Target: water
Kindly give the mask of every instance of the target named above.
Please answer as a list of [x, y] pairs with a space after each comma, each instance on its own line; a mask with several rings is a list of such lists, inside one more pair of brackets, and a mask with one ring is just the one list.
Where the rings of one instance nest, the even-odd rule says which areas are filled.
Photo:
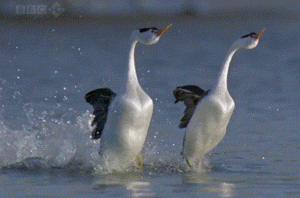
[[[0, 135], [0, 194], [4, 197], [112, 197], [291, 197], [300, 197], [299, 122], [299, 66], [300, 38], [299, 33], [300, 21], [288, 14], [286, 17], [231, 17], [172, 19], [154, 18], [138, 22], [123, 21], [114, 23], [102, 21], [85, 23], [51, 24], [1, 23], [0, 63], [1, 67], [0, 82]], [[144, 89], [153, 99], [155, 107], [152, 123], [143, 153], [145, 166], [142, 170], [134, 169], [120, 173], [104, 174], [98, 166], [99, 158], [98, 154], [99, 142], [90, 139], [90, 126], [92, 107], [84, 101], [84, 94], [97, 87], [108, 87], [117, 92], [119, 88], [119, 83], [125, 69], [128, 52], [128, 39], [132, 30], [139, 27], [157, 26], [161, 27], [171, 22], [173, 26], [156, 45], [148, 46], [138, 45], [136, 49], [136, 63], [140, 83]], [[232, 62], [229, 77], [229, 90], [236, 103], [236, 107], [224, 139], [207, 157], [212, 168], [201, 173], [185, 172], [180, 153], [184, 131], [177, 128], [184, 109], [183, 104], [174, 104], [172, 90], [179, 85], [196, 84], [205, 89], [210, 89], [214, 84], [224, 57], [232, 43], [238, 38], [253, 31], [259, 32], [263, 27], [267, 28], [257, 48], [250, 50], [242, 50], [237, 52]]]

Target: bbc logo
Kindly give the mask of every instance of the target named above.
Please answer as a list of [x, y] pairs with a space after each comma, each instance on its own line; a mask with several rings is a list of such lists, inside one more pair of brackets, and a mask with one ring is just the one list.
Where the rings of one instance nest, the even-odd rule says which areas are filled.
[[16, 12], [18, 15], [29, 14], [33, 15], [36, 14], [47, 14], [47, 5], [26, 5], [28, 6], [24, 5], [17, 5], [16, 8]]
[[16, 14], [21, 15], [26, 15], [24, 14], [33, 15], [38, 15], [47, 14], [47, 10], [48, 11], [53, 14], [53, 16], [57, 17], [62, 13], [64, 12], [64, 8], [57, 2], [55, 2], [49, 9], [47, 5], [16, 5]]

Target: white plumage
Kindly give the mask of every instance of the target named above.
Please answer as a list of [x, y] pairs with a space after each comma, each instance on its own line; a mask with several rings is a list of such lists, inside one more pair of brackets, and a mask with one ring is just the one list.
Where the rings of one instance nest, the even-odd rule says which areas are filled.
[[[180, 121], [182, 121], [181, 126], [187, 126], [184, 138], [182, 154], [184, 158], [190, 167], [196, 167], [201, 164], [201, 162], [205, 155], [218, 145], [225, 135], [228, 124], [235, 107], [234, 101], [230, 95], [227, 88], [227, 80], [228, 72], [231, 60], [236, 51], [242, 48], [248, 49], [252, 49], [256, 47], [259, 41], [259, 40], [265, 29], [263, 29], [259, 34], [251, 33], [240, 38], [232, 45], [226, 57], [217, 81], [217, 83], [212, 90], [206, 92], [198, 87], [197, 89], [202, 90], [201, 94], [194, 92], [191, 96], [191, 91], [195, 90], [195, 88], [191, 89], [192, 85], [175, 88], [174, 93], [175, 98], [185, 102], [187, 108], [185, 117]], [[195, 103], [191, 105], [190, 101], [191, 97], [201, 97]], [[184, 119], [186, 117], [188, 120]]]
[[142, 149], [146, 139], [153, 111], [153, 101], [142, 88], [139, 83], [136, 72], [134, 57], [134, 53], [136, 45], [139, 42], [147, 45], [151, 45], [158, 42], [160, 37], [165, 31], [171, 27], [171, 24], [159, 30], [156, 28], [144, 28], [133, 31], [130, 39], [131, 43], [127, 70], [125, 74], [125, 83], [121, 84], [122, 88], [120, 92], [115, 96], [113, 92], [107, 88], [95, 90], [86, 94], [87, 102], [91, 103], [94, 107], [95, 120], [93, 121], [93, 125], [97, 124], [97, 126], [93, 132], [93, 138], [101, 138], [100, 143], [100, 150], [99, 152], [104, 162], [105, 168], [112, 170], [116, 170], [120, 171], [135, 163]]

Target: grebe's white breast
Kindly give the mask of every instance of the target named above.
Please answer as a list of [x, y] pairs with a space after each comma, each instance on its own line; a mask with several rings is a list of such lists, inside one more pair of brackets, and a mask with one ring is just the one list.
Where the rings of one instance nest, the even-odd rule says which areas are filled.
[[110, 115], [104, 128], [104, 131], [100, 141], [100, 154], [104, 156], [109, 156], [110, 163], [114, 164], [113, 160], [117, 160], [117, 164], [125, 164], [135, 160], [135, 158], [141, 151], [145, 142], [147, 135], [153, 112], [153, 102], [151, 98], [143, 91], [141, 87], [138, 87], [135, 93], [128, 94], [128, 93], [121, 94], [115, 98], [110, 109], [108, 113]]

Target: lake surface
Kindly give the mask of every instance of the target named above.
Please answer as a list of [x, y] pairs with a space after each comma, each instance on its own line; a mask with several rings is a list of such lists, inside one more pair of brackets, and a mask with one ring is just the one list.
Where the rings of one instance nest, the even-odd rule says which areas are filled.
[[[1, 27], [0, 63], [1, 67], [0, 80], [0, 193], [2, 197], [181, 197], [300, 197], [300, 178], [299, 137], [300, 59], [300, 20], [285, 13], [277, 17], [258, 16], [248, 17], [218, 17], [206, 19], [198, 17], [176, 18], [155, 18], [133, 22], [127, 19], [116, 21], [99, 20], [86, 23], [38, 23], [2, 22]], [[143, 153], [145, 167], [140, 170], [129, 170], [122, 173], [103, 174], [98, 166], [99, 158], [98, 154], [99, 142], [90, 139], [92, 106], [85, 102], [84, 95], [90, 90], [101, 87], [108, 87], [117, 92], [124, 74], [128, 55], [129, 39], [132, 30], [143, 27], [162, 26], [173, 22], [173, 28], [165, 33], [157, 44], [152, 46], [138, 45], [136, 49], [136, 63], [139, 80], [143, 88], [154, 101], [154, 114]], [[175, 105], [172, 92], [176, 86], [194, 84], [207, 90], [213, 86], [228, 49], [235, 40], [251, 32], [258, 32], [265, 26], [266, 30], [260, 41], [258, 47], [252, 50], [241, 50], [236, 53], [231, 64], [228, 83], [229, 90], [236, 103], [236, 108], [229, 124], [226, 136], [220, 144], [207, 156], [211, 169], [199, 173], [185, 171], [180, 154], [184, 131], [178, 128], [179, 120], [183, 116], [184, 106], [181, 102]]]

